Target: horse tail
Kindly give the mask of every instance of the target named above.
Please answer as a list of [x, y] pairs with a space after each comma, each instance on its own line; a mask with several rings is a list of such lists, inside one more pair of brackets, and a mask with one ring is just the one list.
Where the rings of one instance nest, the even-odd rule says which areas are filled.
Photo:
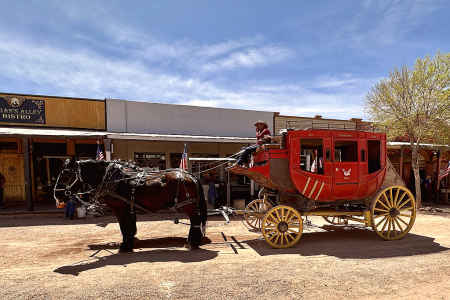
[[207, 204], [206, 199], [204, 193], [203, 187], [200, 180], [198, 180], [198, 190], [199, 204], [201, 221], [202, 227], [202, 231], [204, 237], [206, 233], [207, 209]]

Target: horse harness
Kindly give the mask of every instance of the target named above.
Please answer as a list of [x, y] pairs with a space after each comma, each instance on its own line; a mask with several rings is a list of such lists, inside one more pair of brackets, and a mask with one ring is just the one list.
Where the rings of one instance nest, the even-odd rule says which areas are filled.
[[[144, 186], [148, 179], [147, 176], [151, 175], [152, 173], [147, 172], [139, 168], [139, 172], [127, 172], [123, 170], [124, 165], [113, 162], [111, 162], [106, 169], [101, 183], [98, 187], [94, 196], [95, 201], [104, 196], [109, 195], [119, 199], [127, 203], [131, 206], [131, 213], [134, 214], [134, 206], [150, 215], [151, 212], [135, 202], [135, 192], [137, 187]], [[174, 223], [179, 224], [178, 209], [192, 203], [199, 202], [199, 184], [195, 177], [191, 174], [182, 170], [175, 170], [178, 181], [174, 207], [175, 213], [175, 218]], [[131, 181], [132, 188], [130, 200], [117, 194], [115, 191], [120, 181]], [[184, 174], [196, 184], [197, 192], [197, 196], [191, 199], [185, 184], [185, 179], [183, 175]], [[178, 196], [180, 189], [180, 183], [182, 184], [186, 193], [186, 200], [179, 202]], [[149, 179], [155, 180], [160, 178], [165, 175], [160, 173], [158, 176], [153, 176]], [[123, 178], [126, 175], [131, 173], [136, 173], [133, 177]], [[126, 163], [124, 166], [136, 169], [134, 165]]]

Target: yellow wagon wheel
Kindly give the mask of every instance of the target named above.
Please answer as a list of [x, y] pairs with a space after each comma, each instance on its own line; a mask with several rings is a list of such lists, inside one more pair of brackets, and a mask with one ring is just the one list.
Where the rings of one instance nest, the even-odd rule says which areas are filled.
[[282, 206], [277, 206], [269, 210], [264, 217], [262, 224], [262, 233], [267, 243], [276, 248], [287, 248], [292, 246], [298, 242], [302, 234], [303, 226], [303, 221], [298, 211], [288, 206]]
[[342, 216], [323, 216], [324, 219], [329, 223], [335, 225], [347, 225], [349, 220], [342, 218]]
[[400, 239], [409, 232], [413, 225], [415, 220], [416, 214], [415, 202], [414, 197], [410, 191], [406, 188], [401, 186], [392, 186], [381, 190], [380, 190], [374, 198], [371, 206], [372, 226], [376, 234], [382, 238], [388, 240], [393, 240]]
[[[266, 197], [262, 198], [264, 199], [257, 199], [249, 203], [246, 208], [245, 219], [248, 225], [254, 229], [261, 230], [261, 225], [263, 217], [266, 212], [273, 207], [266, 199]], [[255, 212], [259, 214], [253, 214], [250, 212]]]

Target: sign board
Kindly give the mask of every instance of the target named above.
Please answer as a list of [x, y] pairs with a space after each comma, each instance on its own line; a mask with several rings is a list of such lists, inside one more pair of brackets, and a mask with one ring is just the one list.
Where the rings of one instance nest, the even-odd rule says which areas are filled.
[[46, 123], [45, 116], [45, 100], [29, 99], [22, 96], [15, 96], [10, 96], [0, 97], [0, 122], [15, 123], [33, 123], [44, 124]]

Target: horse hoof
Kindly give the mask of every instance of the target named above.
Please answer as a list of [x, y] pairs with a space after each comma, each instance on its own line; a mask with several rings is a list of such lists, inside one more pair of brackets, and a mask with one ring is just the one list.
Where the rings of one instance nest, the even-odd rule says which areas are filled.
[[131, 248], [125, 248], [119, 247], [118, 252], [118, 253], [122, 253], [133, 252], [133, 248], [129, 249]]
[[185, 242], [184, 245], [184, 247], [188, 249], [189, 250], [193, 250], [200, 249], [198, 248], [200, 247], [189, 244], [189, 242]]

